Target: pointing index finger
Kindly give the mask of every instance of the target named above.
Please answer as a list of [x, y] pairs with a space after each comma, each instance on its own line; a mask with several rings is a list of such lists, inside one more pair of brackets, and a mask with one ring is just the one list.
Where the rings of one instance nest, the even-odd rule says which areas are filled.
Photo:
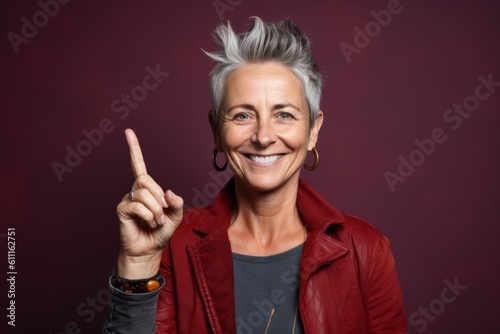
[[137, 137], [132, 129], [126, 129], [125, 132], [126, 139], [129, 147], [131, 159], [131, 163], [134, 174], [136, 178], [140, 175], [147, 174], [147, 170], [140, 146]]

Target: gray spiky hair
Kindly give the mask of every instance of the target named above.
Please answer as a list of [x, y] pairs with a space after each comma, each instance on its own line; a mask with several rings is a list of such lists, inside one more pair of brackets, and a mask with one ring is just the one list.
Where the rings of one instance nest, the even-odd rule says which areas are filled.
[[322, 77], [311, 52], [310, 41], [291, 21], [285, 20], [275, 24], [263, 22], [260, 18], [254, 17], [254, 24], [248, 32], [235, 34], [229, 22], [225, 25], [220, 25], [214, 30], [213, 38], [222, 49], [213, 53], [205, 52], [209, 57], [217, 62], [211, 73], [211, 87], [213, 122], [213, 129], [218, 130], [220, 118], [220, 110], [224, 97], [226, 80], [233, 71], [247, 64], [272, 61], [280, 63], [292, 71], [301, 81], [310, 114], [310, 125], [312, 126], [318, 114], [320, 104], [322, 83]]

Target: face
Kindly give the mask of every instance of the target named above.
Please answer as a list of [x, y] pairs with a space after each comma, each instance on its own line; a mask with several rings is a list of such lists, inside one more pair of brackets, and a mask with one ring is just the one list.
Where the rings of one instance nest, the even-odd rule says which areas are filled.
[[219, 151], [223, 151], [237, 181], [257, 191], [272, 191], [288, 185], [296, 185], [300, 170], [305, 160], [307, 152], [315, 146], [322, 121], [322, 111], [311, 128], [309, 118], [309, 111], [300, 80], [288, 69], [281, 64], [269, 62], [260, 64], [249, 64], [233, 72], [227, 79], [225, 97], [220, 114], [221, 120], [218, 134], [214, 134], [216, 145]]

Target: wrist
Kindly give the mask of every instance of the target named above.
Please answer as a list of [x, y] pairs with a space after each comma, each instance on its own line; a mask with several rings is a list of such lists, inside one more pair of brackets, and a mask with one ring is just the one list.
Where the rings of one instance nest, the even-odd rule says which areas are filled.
[[117, 276], [124, 279], [131, 280], [142, 280], [150, 278], [156, 275], [159, 271], [160, 264], [161, 260], [161, 252], [155, 256], [143, 257], [131, 257], [120, 253], [118, 257], [117, 270]]

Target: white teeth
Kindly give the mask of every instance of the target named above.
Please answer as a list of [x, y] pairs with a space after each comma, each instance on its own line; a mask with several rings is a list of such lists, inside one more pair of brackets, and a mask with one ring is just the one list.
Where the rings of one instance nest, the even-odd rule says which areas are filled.
[[281, 155], [262, 156], [257, 156], [251, 155], [250, 158], [253, 161], [262, 164], [269, 164], [274, 162], [283, 156]]

